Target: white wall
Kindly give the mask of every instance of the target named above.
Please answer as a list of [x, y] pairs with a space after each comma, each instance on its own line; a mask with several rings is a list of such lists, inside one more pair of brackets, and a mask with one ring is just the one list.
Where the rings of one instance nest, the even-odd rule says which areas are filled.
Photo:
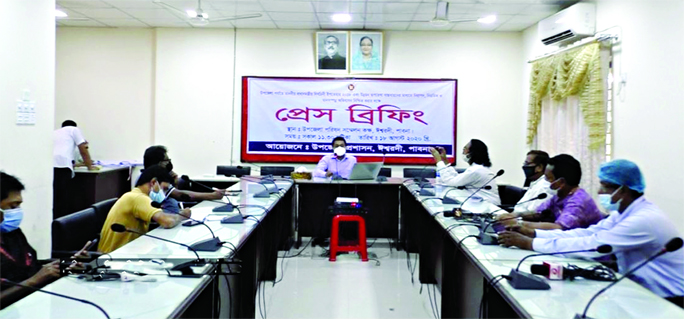
[[[680, 0], [599, 0], [597, 4], [597, 31], [619, 26], [616, 32], [622, 32], [621, 44], [613, 48], [615, 74], [627, 74], [627, 83], [620, 94], [614, 97], [614, 158], [624, 158], [636, 162], [641, 168], [647, 183], [646, 195], [664, 210], [680, 230], [684, 231], [684, 214], [680, 213], [684, 205], [684, 171], [678, 168], [684, 161], [684, 104], [680, 95], [684, 84], [684, 47], [682, 43], [684, 31], [684, 1]], [[543, 53], [538, 44], [539, 40], [533, 27], [524, 32], [525, 60]], [[526, 68], [525, 97], [529, 95], [529, 68]]]
[[142, 159], [143, 150], [153, 142], [154, 125], [152, 108], [154, 96], [154, 30], [138, 28], [109, 29], [103, 28], [57, 28], [56, 61], [56, 103], [54, 127], [59, 128], [64, 120], [71, 119], [77, 122], [89, 144], [89, 149], [92, 157], [97, 160], [125, 160]]
[[[33, 0], [29, 1], [3, 1], [3, 17], [0, 22], [0, 71], [0, 170], [19, 178], [27, 189], [22, 193], [24, 201], [22, 205], [25, 213], [21, 227], [31, 245], [37, 250], [39, 258], [49, 258], [51, 249], [50, 233], [45, 231], [50, 229], [52, 217], [52, 134], [54, 119], [54, 90], [55, 46], [54, 1], [44, 0]], [[36, 125], [20, 126], [15, 125], [16, 115], [16, 100], [22, 98], [22, 92], [27, 89], [31, 91], [30, 99], [36, 101]]]
[[[74, 33], [90, 33], [81, 42], [91, 38], [105, 46], [135, 46], [119, 50], [142, 52], [151, 47], [154, 52], [154, 101], [151, 109], [146, 109], [145, 103], [136, 103], [140, 106], [136, 112], [154, 112], [154, 135], [151, 143], [166, 145], [179, 172], [190, 175], [214, 173], [216, 164], [240, 164], [241, 76], [314, 76], [313, 30], [237, 30], [235, 37], [234, 30], [198, 29], [155, 29], [154, 43], [125, 41], [115, 34], [99, 29], [80, 30], [64, 27], [58, 34], [60, 57], [81, 49], [76, 45], [62, 46], [61, 41], [72, 41], [77, 37]], [[504, 168], [507, 172], [501, 179], [505, 182], [521, 184], [523, 177], [520, 167], [524, 157], [524, 121], [510, 119], [519, 118], [526, 109], [522, 103], [520, 75], [523, 67], [521, 63], [522, 37], [520, 33], [386, 32], [385, 37], [385, 77], [406, 78], [456, 78], [459, 82], [458, 95], [457, 150], [471, 138], [479, 138], [489, 145], [494, 169]], [[141, 157], [145, 146], [128, 143], [133, 137], [119, 136], [120, 142]], [[128, 61], [107, 59], [108, 61], [88, 61], [96, 65], [106, 63], [112, 68], [125, 68]], [[103, 83], [108, 80], [99, 72], [89, 72], [90, 82]], [[72, 68], [83, 62], [78, 60], [59, 60], [60, 68]], [[123, 86], [140, 72], [131, 72], [131, 76], [119, 78], [112, 86]], [[58, 100], [58, 112], [73, 112], [71, 104]], [[58, 73], [58, 84], [64, 79], [69, 81], [69, 73]], [[401, 176], [400, 166], [394, 169], [394, 176]], [[124, 120], [113, 118], [111, 123], [119, 123]], [[105, 109], [116, 109], [118, 106], [106, 105]], [[110, 154], [116, 154], [117, 150], [112, 148]], [[101, 134], [114, 134], [110, 131]]]

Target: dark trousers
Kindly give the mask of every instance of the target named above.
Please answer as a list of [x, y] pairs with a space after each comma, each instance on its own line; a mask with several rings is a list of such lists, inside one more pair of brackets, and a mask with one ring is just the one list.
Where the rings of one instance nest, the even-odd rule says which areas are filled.
[[679, 306], [679, 307], [684, 308], [684, 296], [678, 296], [674, 297], [671, 297], [665, 298], [669, 301]]
[[73, 190], [72, 170], [68, 168], [53, 168], [54, 175], [53, 180], [53, 219], [55, 219], [73, 213], [73, 206], [72, 202]]

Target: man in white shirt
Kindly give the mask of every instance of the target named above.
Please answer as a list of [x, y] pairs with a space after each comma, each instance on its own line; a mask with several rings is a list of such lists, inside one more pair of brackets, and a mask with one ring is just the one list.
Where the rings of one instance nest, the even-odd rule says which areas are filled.
[[489, 158], [487, 146], [481, 141], [473, 138], [463, 149], [463, 160], [471, 166], [460, 174], [454, 168], [450, 166], [444, 149], [440, 147], [436, 148], [429, 148], [435, 160], [437, 168], [437, 176], [436, 180], [437, 184], [456, 187], [463, 186], [472, 193], [479, 188], [489, 185], [491, 189], [482, 189], [476, 194], [494, 205], [501, 205], [497, 184], [494, 178], [495, 174], [489, 170], [491, 163]]
[[[614, 160], [601, 165], [598, 173], [601, 186], [599, 190], [600, 205], [610, 212], [610, 216], [587, 228], [578, 228], [570, 230], [543, 230], [524, 227], [513, 227], [513, 231], [505, 231], [499, 234], [499, 243], [505, 246], [515, 246], [544, 253], [590, 249], [606, 244], [612, 246], [613, 252], [616, 256], [619, 272], [624, 274], [664, 248], [665, 244], [675, 237], [681, 236], [672, 221], [654, 204], [644, 197], [645, 184], [642, 174], [635, 163], [625, 160]], [[684, 296], [684, 248], [668, 253], [654, 260], [631, 275], [629, 278], [649, 289], [656, 294], [682, 306], [682, 296]], [[581, 253], [574, 256], [591, 258], [598, 257], [598, 253]]]
[[74, 176], [74, 154], [76, 149], [78, 149], [88, 170], [97, 170], [98, 168], [94, 166], [88, 150], [88, 144], [77, 125], [73, 120], [67, 120], [62, 123], [62, 128], [58, 129], [53, 132], [53, 166], [54, 170], [53, 183], [53, 219], [73, 213], [72, 208], [72, 202], [73, 192], [72, 179]]
[[[514, 208], [513, 213], [520, 214], [531, 212], [536, 212], [537, 208], [546, 200], [532, 200], [533, 198], [537, 198], [540, 194], [545, 193], [549, 194], [550, 184], [545, 178], [544, 173], [549, 160], [549, 156], [546, 152], [537, 150], [528, 151], [524, 164], [522, 168], [526, 176], [526, 180], [530, 182], [529, 187], [524, 196], [519, 201]], [[546, 198], [550, 199], [553, 196], [549, 196]]]

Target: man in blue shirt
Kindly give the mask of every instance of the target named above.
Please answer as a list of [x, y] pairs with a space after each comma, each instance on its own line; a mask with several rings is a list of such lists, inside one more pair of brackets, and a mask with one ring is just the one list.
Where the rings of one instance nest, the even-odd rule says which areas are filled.
[[[660, 209], [644, 197], [645, 184], [642, 174], [635, 163], [625, 160], [615, 160], [602, 164], [598, 175], [601, 185], [599, 192], [600, 205], [610, 212], [609, 217], [585, 229], [581, 228], [566, 231], [558, 230], [535, 230], [524, 227], [514, 228], [518, 232], [506, 231], [499, 234], [499, 242], [505, 246], [515, 246], [544, 253], [589, 249], [606, 244], [611, 245], [617, 258], [619, 273], [626, 273], [662, 249], [672, 238], [680, 236], [674, 225]], [[659, 257], [632, 274], [630, 278], [655, 293], [681, 306], [684, 294], [684, 248]], [[597, 257], [598, 253], [583, 253], [575, 255], [582, 257]]]
[[353, 155], [346, 154], [346, 141], [343, 137], [340, 136], [333, 138], [332, 145], [334, 152], [333, 154], [326, 155], [319, 161], [313, 174], [313, 177], [325, 178], [330, 177], [334, 179], [340, 178], [347, 179], [350, 177], [352, 170], [357, 161]]

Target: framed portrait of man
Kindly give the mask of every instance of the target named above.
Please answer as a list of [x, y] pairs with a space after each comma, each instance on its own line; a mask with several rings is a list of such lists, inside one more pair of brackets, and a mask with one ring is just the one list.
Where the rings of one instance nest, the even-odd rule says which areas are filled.
[[348, 40], [348, 31], [323, 31], [315, 33], [316, 47], [316, 73], [348, 74], [349, 59]]
[[352, 74], [383, 74], [383, 32], [356, 32], [352, 31], [350, 34], [350, 51], [351, 55], [350, 72]]

